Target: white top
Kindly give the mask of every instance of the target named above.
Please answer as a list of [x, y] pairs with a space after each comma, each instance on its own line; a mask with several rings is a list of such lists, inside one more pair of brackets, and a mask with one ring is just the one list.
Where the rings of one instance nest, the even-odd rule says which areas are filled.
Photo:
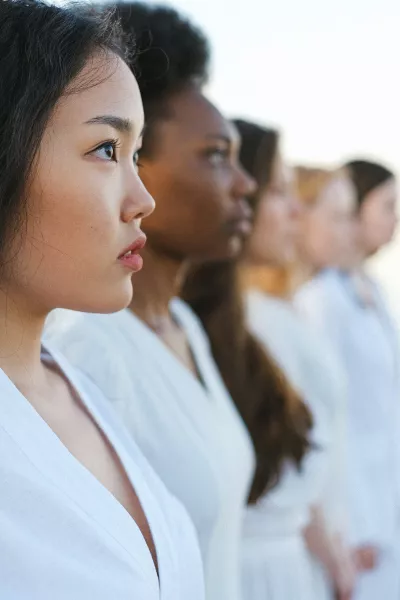
[[72, 369], [63, 358], [51, 351], [52, 360], [56, 361], [76, 391], [86, 408], [110, 442], [124, 467], [140, 501], [150, 526], [156, 549], [159, 566], [159, 579], [149, 550], [140, 530], [130, 515], [115, 498], [67, 449], [6, 375], [0, 370], [0, 595], [5, 600], [134, 600], [204, 599], [201, 561], [194, 530], [183, 508], [167, 491], [136, 446], [110, 411], [108, 406], [94, 385]]
[[375, 284], [375, 305], [370, 307], [363, 306], [358, 299], [350, 277], [344, 273], [329, 271], [320, 275], [303, 287], [296, 299], [297, 306], [322, 335], [329, 339], [333, 348], [342, 361], [347, 376], [349, 397], [348, 401], [349, 455], [348, 481], [351, 539], [355, 544], [370, 543], [383, 547], [391, 545], [397, 535], [400, 521], [400, 401], [399, 356], [397, 333], [379, 289]]
[[343, 498], [340, 478], [343, 436], [343, 400], [341, 384], [333, 365], [328, 360], [325, 349], [312, 334], [290, 304], [252, 289], [247, 295], [247, 315], [249, 328], [276, 360], [312, 411], [314, 426], [310, 436], [316, 447], [305, 456], [300, 473], [293, 463], [288, 463], [278, 485], [247, 510], [245, 520], [245, 537], [260, 536], [264, 535], [273, 541], [276, 536], [300, 534], [309, 521], [311, 507], [317, 503], [329, 505], [330, 522], [335, 529], [343, 526]]
[[210, 352], [208, 341], [200, 324], [190, 308], [180, 300], [176, 299], [170, 304], [174, 317], [186, 331], [194, 358], [203, 383], [194, 376], [150, 329], [128, 309], [113, 315], [93, 315], [67, 316], [56, 318], [47, 331], [53, 343], [96, 382], [122, 417], [130, 432], [153, 467], [167, 486], [182, 502], [190, 514], [198, 533], [205, 570], [207, 600], [238, 600], [240, 596], [239, 565], [239, 546], [242, 512], [246, 502], [253, 473], [253, 451], [248, 434], [220, 378]]

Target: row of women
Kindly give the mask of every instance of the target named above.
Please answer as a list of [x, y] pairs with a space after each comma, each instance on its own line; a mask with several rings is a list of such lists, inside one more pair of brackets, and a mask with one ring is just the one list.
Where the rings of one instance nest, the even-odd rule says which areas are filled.
[[396, 192], [393, 174], [381, 165], [358, 159], [334, 171], [287, 168], [281, 152], [279, 132], [240, 120], [229, 122], [203, 94], [209, 67], [209, 45], [202, 32], [173, 10], [137, 3], [117, 5], [114, 10], [55, 7], [35, 0], [0, 1], [0, 172], [0, 449], [0, 596], [6, 600], [189, 600], [400, 600], [400, 522], [399, 384], [397, 340], [383, 297], [364, 269], [365, 260], [388, 242], [394, 233]]

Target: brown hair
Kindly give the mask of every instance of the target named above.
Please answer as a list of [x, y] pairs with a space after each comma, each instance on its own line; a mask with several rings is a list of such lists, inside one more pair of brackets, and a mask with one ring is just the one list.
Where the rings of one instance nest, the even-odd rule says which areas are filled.
[[[299, 469], [306, 453], [310, 447], [308, 435], [312, 425], [312, 418], [310, 412], [289, 383], [285, 375], [265, 349], [247, 329], [239, 277], [239, 266], [237, 260], [195, 266], [189, 273], [181, 295], [191, 306], [200, 318], [209, 337], [213, 354], [226, 385], [251, 435], [256, 454], [256, 470], [248, 503], [253, 504], [269, 489], [278, 483], [285, 461], [291, 459]], [[269, 183], [278, 145], [278, 133], [241, 121], [234, 121], [242, 137], [241, 161], [244, 167], [257, 180], [262, 190]], [[256, 210], [260, 191], [249, 200]]]

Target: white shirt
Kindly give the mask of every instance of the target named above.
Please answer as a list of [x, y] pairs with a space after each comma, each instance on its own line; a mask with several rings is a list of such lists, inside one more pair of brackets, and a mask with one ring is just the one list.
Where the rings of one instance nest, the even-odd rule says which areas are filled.
[[316, 505], [323, 507], [333, 532], [343, 531], [343, 491], [340, 473], [343, 469], [342, 458], [343, 430], [343, 400], [340, 380], [328, 359], [326, 351], [288, 302], [274, 298], [256, 290], [251, 290], [246, 295], [247, 318], [249, 329], [277, 362], [312, 412], [314, 425], [309, 435], [313, 446], [303, 459], [300, 470], [291, 462], [286, 462], [277, 485], [262, 496], [255, 505], [247, 506], [244, 518], [243, 553], [243, 569], [244, 587], [248, 590], [248, 600], [285, 600], [293, 598], [304, 600], [321, 600], [334, 597], [331, 586], [321, 565], [317, 563], [307, 550], [302, 532], [310, 520], [310, 509]]
[[304, 286], [297, 295], [296, 304], [321, 335], [327, 338], [343, 364], [347, 376], [348, 388], [349, 465], [348, 481], [351, 539], [354, 544], [373, 544], [381, 548], [390, 547], [398, 536], [400, 520], [400, 398], [399, 357], [397, 333], [378, 287], [374, 287], [375, 301], [373, 306], [364, 306], [358, 299], [350, 276], [333, 270], [323, 273]]
[[198, 533], [205, 571], [207, 600], [240, 600], [239, 553], [242, 513], [247, 500], [254, 467], [253, 449], [247, 432], [221, 380], [211, 355], [208, 341], [198, 320], [188, 306], [176, 298], [171, 305], [171, 311], [186, 333], [202, 383], [192, 374], [150, 329], [129, 310], [112, 315], [81, 315], [68, 322], [70, 317], [59, 317], [49, 328], [48, 333], [53, 343], [96, 382], [118, 412], [148, 460], [165, 484], [183, 503], [192, 519]]
[[[332, 526], [335, 530], [344, 526], [344, 498], [343, 483], [340, 473], [343, 469], [343, 446], [345, 442], [344, 421], [344, 392], [341, 374], [329, 357], [325, 347], [296, 313], [293, 307], [287, 302], [274, 298], [256, 290], [251, 290], [247, 295], [247, 316], [250, 330], [265, 346], [286, 374], [290, 382], [299, 392], [302, 398], [308, 405], [313, 415], [314, 425], [311, 436], [316, 448], [305, 457], [301, 473], [291, 464], [287, 467], [279, 485], [260, 501], [260, 505], [272, 513], [281, 510], [281, 525], [285, 528], [285, 521], [292, 523], [291, 527], [301, 531], [309, 520], [309, 511], [312, 504], [321, 503], [326, 506]], [[272, 519], [277, 528], [280, 521]]]
[[183, 508], [167, 491], [130, 437], [111, 412], [98, 389], [70, 366], [65, 359], [52, 352], [52, 360], [56, 361], [75, 390], [86, 408], [115, 450], [140, 501], [150, 526], [156, 549], [159, 567], [159, 579], [149, 550], [140, 530], [130, 515], [108, 490], [73, 456], [1, 369], [0, 372], [0, 597], [5, 600], [181, 600], [204, 599], [201, 560], [193, 528]]

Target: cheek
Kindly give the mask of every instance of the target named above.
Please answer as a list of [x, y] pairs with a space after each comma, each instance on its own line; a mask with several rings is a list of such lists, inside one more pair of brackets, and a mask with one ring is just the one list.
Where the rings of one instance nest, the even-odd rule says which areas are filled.
[[274, 251], [277, 245], [279, 245], [279, 231], [276, 226], [279, 225], [279, 220], [273, 209], [270, 206], [266, 205], [260, 208], [254, 225], [251, 237], [251, 248], [254, 253], [261, 256], [265, 256]]
[[170, 173], [166, 176], [153, 180], [152, 184], [147, 185], [147, 181], [152, 181], [151, 172], [149, 171], [143, 181], [156, 200], [156, 209], [153, 214], [145, 220], [144, 225], [145, 230], [156, 230], [161, 231], [166, 228], [185, 228], [190, 235], [204, 226], [209, 229], [220, 223], [225, 211], [225, 199], [221, 191], [221, 186], [211, 177], [201, 177], [194, 173]]
[[91, 243], [91, 239], [101, 239], [105, 242], [115, 234], [115, 227], [119, 220], [119, 208], [110, 201], [116, 196], [110, 190], [99, 185], [99, 181], [94, 180], [91, 184], [89, 180], [82, 182], [76, 181], [64, 187], [62, 191], [50, 192], [43, 202], [44, 209], [41, 220], [43, 233], [50, 238], [62, 240], [72, 248], [77, 244], [87, 246]]
[[42, 270], [63, 268], [64, 272], [82, 270], [86, 264], [90, 269], [97, 260], [101, 266], [103, 257], [107, 257], [115, 242], [119, 217], [117, 207], [110, 205], [109, 198], [116, 197], [98, 176], [88, 173], [82, 178], [78, 172], [72, 177], [62, 179], [55, 171], [43, 183], [37, 182], [32, 186], [29, 202], [29, 214], [26, 240], [31, 264], [40, 261]]
[[259, 235], [273, 234], [281, 225], [281, 217], [279, 212], [272, 202], [264, 202], [261, 206], [258, 212], [255, 224], [255, 230], [261, 234]]
[[303, 235], [304, 239], [304, 243], [310, 250], [310, 252], [316, 261], [329, 261], [334, 243], [334, 237], [332, 228], [323, 215], [314, 215], [309, 218], [308, 225], [305, 230]]

